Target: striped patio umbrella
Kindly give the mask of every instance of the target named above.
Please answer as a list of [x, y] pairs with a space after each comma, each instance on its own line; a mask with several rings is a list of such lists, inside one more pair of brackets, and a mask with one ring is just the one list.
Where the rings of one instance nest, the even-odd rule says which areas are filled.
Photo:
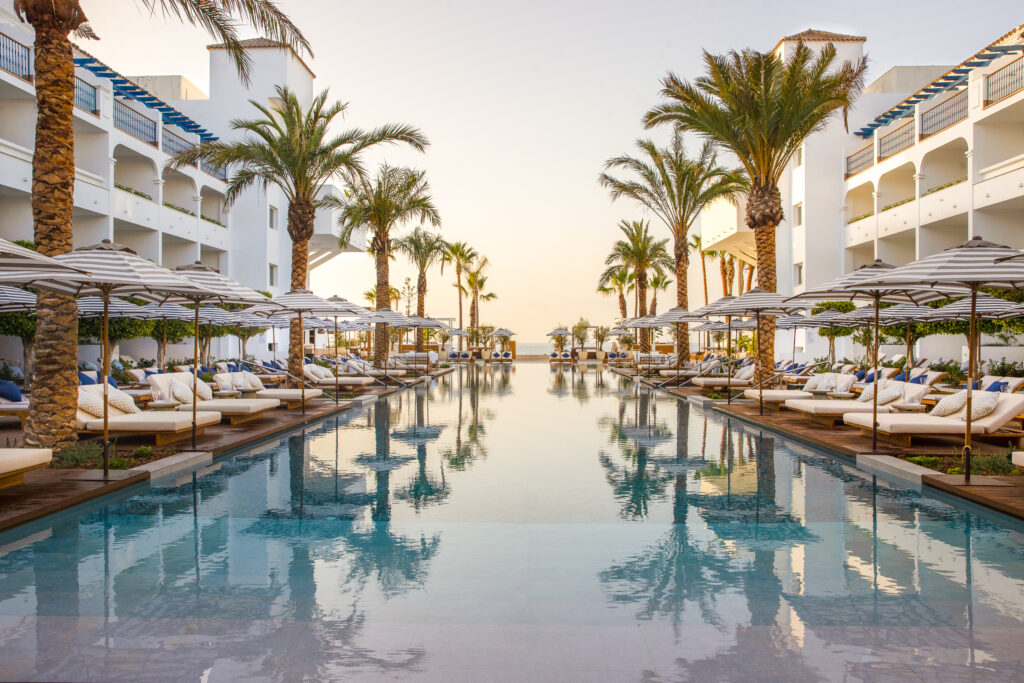
[[102, 297], [80, 297], [76, 302], [79, 318], [100, 317], [105, 314], [109, 317], [124, 317], [142, 319], [147, 319], [147, 315], [143, 307], [117, 297], [110, 298], [106, 305]]
[[43, 277], [61, 278], [66, 275], [88, 274], [88, 271], [62, 262], [11, 242], [5, 239], [0, 238], [0, 282], [11, 282], [22, 284], [16, 277], [8, 277], [8, 274], [28, 271], [32, 273], [34, 278]]
[[[559, 336], [566, 336], [570, 335], [570, 332], [564, 328], [557, 328], [546, 334], [546, 336], [552, 337]], [[621, 326], [626, 327], [625, 324]]]
[[[732, 301], [722, 306], [715, 312], [719, 315], [755, 316], [756, 328], [760, 330], [761, 315], [776, 316], [790, 315], [803, 307], [786, 302], [786, 298], [776, 293], [755, 288], [746, 292]], [[759, 397], [759, 412], [763, 415], [763, 387], [764, 379], [758, 379]], [[758, 378], [762, 371], [761, 355], [758, 351], [755, 355]], [[731, 372], [730, 377], [727, 381], [728, 400], [731, 401]]]
[[[700, 318], [704, 318], [719, 317], [717, 311], [737, 298], [733, 295], [725, 295], [717, 300], [698, 309], [691, 313]], [[727, 358], [731, 358], [731, 326], [728, 324], [732, 321], [732, 316], [724, 316], [726, 321], [727, 343]], [[710, 336], [711, 332], [708, 332], [707, 343], [707, 349], [711, 347]]]
[[0, 313], [7, 312], [35, 312], [37, 303], [37, 298], [34, 293], [15, 287], [0, 285]]
[[972, 389], [976, 378], [976, 347], [978, 342], [976, 309], [980, 287], [990, 287], [1016, 289], [1024, 288], [1024, 260], [1020, 259], [1021, 252], [1009, 247], [989, 242], [976, 236], [966, 242], [879, 275], [860, 285], [891, 291], [916, 289], [923, 286], [954, 295], [961, 293], [967, 294], [971, 303], [969, 339], [969, 372], [966, 404], [964, 458], [965, 481], [969, 483], [972, 452], [971, 433]]
[[[1020, 316], [1020, 305], [1015, 302], [1000, 298], [984, 293], [978, 293], [974, 303], [974, 313], [978, 319], [1004, 319]], [[965, 297], [939, 308], [925, 308], [924, 320], [929, 321], [969, 320], [972, 313], [972, 302], [971, 297]]]
[[914, 367], [913, 356], [913, 346], [911, 341], [912, 323], [917, 322], [923, 322], [928, 315], [935, 313], [936, 309], [908, 303], [903, 303], [881, 310], [883, 319], [881, 324], [885, 327], [906, 324], [905, 349], [907, 375], [908, 379], [910, 370]]
[[681, 343], [682, 335], [680, 326], [685, 323], [701, 323], [705, 319], [696, 315], [681, 307], [674, 307], [661, 314], [657, 315], [657, 319], [666, 326], [671, 325], [675, 327], [676, 337], [676, 342], [677, 362], [676, 369], [679, 370], [682, 364], [682, 347]]
[[[333, 315], [349, 315], [351, 309], [340, 303], [334, 303], [316, 295], [311, 290], [301, 289], [287, 292], [276, 296], [268, 303], [250, 307], [247, 311], [260, 315], [272, 315], [284, 312], [291, 314], [298, 319], [301, 328], [304, 316]], [[298, 375], [302, 399], [302, 413], [306, 410], [304, 397], [305, 383], [301, 368]], [[303, 361], [301, 355], [298, 361], [300, 365]]]
[[[790, 301], [869, 300], [874, 304], [876, 313], [881, 302], [922, 304], [943, 299], [965, 292], [962, 288], [952, 285], [933, 287], [919, 281], [890, 286], [883, 284], [881, 278], [887, 278], [898, 269], [894, 266], [877, 259], [872, 263], [862, 266], [847, 274], [791, 298]], [[880, 317], [876, 315], [873, 321], [873, 377], [879, 378], [878, 358]], [[872, 408], [873, 418], [872, 440], [873, 450], [877, 445], [877, 392], [873, 392]]]
[[502, 336], [515, 336], [515, 333], [505, 328], [499, 328], [491, 333], [491, 336], [499, 337]]
[[[357, 305], [337, 295], [333, 295], [326, 300], [337, 308], [339, 311], [331, 316], [334, 323], [334, 352], [335, 368], [337, 369], [339, 357], [338, 335], [340, 331], [347, 331], [338, 326], [338, 318], [342, 316], [364, 316], [369, 314], [369, 310], [363, 307]], [[335, 397], [337, 406], [339, 399], [340, 389], [338, 380], [336, 378]]]
[[[99, 244], [79, 248], [53, 258], [69, 267], [88, 274], [72, 272], [61, 276], [27, 279], [31, 271], [4, 273], [1, 279], [21, 282], [35, 287], [77, 296], [98, 296], [104, 301], [103, 325], [101, 335], [102, 358], [100, 380], [104, 390], [104, 477], [109, 475], [109, 442], [107, 396], [107, 356], [109, 352], [108, 325], [109, 315], [107, 309], [112, 296], [131, 296], [158, 303], [195, 300], [195, 298], [214, 297], [219, 294], [205, 286], [184, 278], [139, 256], [128, 247], [104, 240]], [[193, 430], [193, 447], [195, 447], [195, 430]]]
[[795, 365], [796, 345], [796, 331], [797, 329], [806, 327], [807, 317], [799, 314], [795, 314], [785, 317], [781, 317], [776, 320], [776, 329], [786, 329], [792, 331], [792, 361]]

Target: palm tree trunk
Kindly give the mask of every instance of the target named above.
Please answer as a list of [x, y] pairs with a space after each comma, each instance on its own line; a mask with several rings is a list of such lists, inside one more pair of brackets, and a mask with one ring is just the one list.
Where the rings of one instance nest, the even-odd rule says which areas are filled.
[[[425, 316], [425, 299], [427, 291], [427, 279], [425, 269], [419, 272], [417, 287], [417, 315], [421, 318]], [[425, 330], [419, 327], [416, 331], [416, 337], [415, 348], [416, 352], [421, 353], [424, 351], [424, 336]]]
[[[638, 304], [639, 308], [638, 317], [643, 317], [647, 315], [646, 308], [647, 273], [637, 273]], [[649, 330], [645, 328], [640, 328], [640, 350], [645, 353], [650, 351]]]
[[753, 274], [755, 269], [753, 265], [749, 265], [747, 268], [746, 279], [746, 290], [749, 291], [752, 287]]
[[[458, 311], [459, 329], [464, 331], [463, 324], [463, 292], [461, 284], [461, 278], [462, 270], [460, 265], [456, 262], [456, 281], [458, 297]], [[463, 336], [459, 335], [459, 351], [463, 351]]]
[[[315, 209], [312, 203], [298, 200], [289, 203], [288, 212], [288, 232], [292, 241], [291, 290], [303, 290], [308, 288], [308, 263], [309, 241], [314, 229]], [[290, 321], [289, 330], [289, 373], [295, 377], [302, 377], [304, 338], [301, 322], [297, 317]]]
[[[686, 230], [676, 236], [675, 247], [676, 306], [688, 311], [688, 283], [689, 249]], [[677, 344], [677, 352], [682, 360], [689, 362], [689, 339], [688, 324], [683, 323], [676, 326]]]
[[[783, 217], [781, 197], [777, 186], [754, 183], [749, 194], [746, 210], [746, 224], [754, 232], [756, 249], [758, 285], [761, 289], [773, 293], [777, 291], [775, 240], [776, 229]], [[765, 379], [772, 370], [774, 357], [775, 319], [774, 316], [761, 316], [757, 338], [760, 373], [758, 375], [758, 381]]]
[[706, 263], [706, 256], [704, 251], [700, 252], [704, 299], [706, 307], [709, 303], [708, 286]]
[[744, 275], [744, 271], [746, 264], [742, 260], [738, 260], [737, 267], [737, 295], [739, 296], [744, 293], [744, 284], [745, 280]]
[[[72, 219], [74, 180], [74, 141], [73, 124], [74, 68], [72, 46], [67, 35], [87, 20], [77, 2], [45, 0], [25, 0], [21, 7], [25, 19], [35, 30], [35, 78], [37, 113], [32, 185], [32, 207], [35, 245], [40, 253], [51, 256], [69, 252], [72, 248]], [[25, 445], [30, 447], [59, 448], [74, 443], [77, 437], [75, 419], [77, 404], [77, 310], [74, 296], [42, 291], [38, 292], [35, 387], [30, 396], [30, 408], [25, 430]]]
[[23, 350], [23, 363], [22, 368], [24, 376], [23, 387], [26, 392], [30, 392], [32, 388], [34, 356], [35, 352], [35, 340], [33, 336], [26, 338], [22, 338]]
[[[375, 251], [376, 272], [377, 280], [376, 285], [377, 299], [376, 304], [377, 308], [390, 308], [389, 258], [386, 248], [380, 248]], [[389, 347], [388, 328], [387, 323], [377, 323], [375, 327], [374, 346], [374, 366], [382, 369], [386, 363], [387, 352]]]
[[728, 273], [728, 268], [725, 254], [721, 252], [718, 256], [719, 262], [720, 274], [722, 286], [722, 296], [729, 296], [730, 292]]
[[628, 313], [627, 304], [624, 292], [621, 288], [618, 292], [619, 310], [620, 316], [623, 320], [628, 317]]

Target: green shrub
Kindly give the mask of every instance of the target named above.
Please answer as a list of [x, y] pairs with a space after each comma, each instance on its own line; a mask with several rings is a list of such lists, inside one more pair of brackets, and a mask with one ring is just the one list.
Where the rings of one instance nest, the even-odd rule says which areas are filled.
[[1016, 474], [1016, 467], [1006, 456], [1000, 455], [975, 455], [971, 461], [971, 470], [972, 474], [987, 474], [1001, 476]]
[[131, 458], [151, 458], [154, 454], [154, 450], [152, 446], [144, 445], [145, 446], [140, 446], [133, 450], [131, 454]]
[[207, 383], [212, 383], [215, 373], [211, 372], [199, 372], [199, 379]]
[[117, 456], [109, 457], [108, 465], [109, 469], [116, 470], [123, 470], [128, 469], [135, 464], [128, 458]]
[[935, 456], [913, 456], [906, 458], [906, 461], [914, 464], [933, 469], [938, 469], [943, 459]]
[[103, 446], [99, 441], [82, 441], [67, 447], [55, 453], [52, 464], [55, 469], [91, 469], [102, 465]]

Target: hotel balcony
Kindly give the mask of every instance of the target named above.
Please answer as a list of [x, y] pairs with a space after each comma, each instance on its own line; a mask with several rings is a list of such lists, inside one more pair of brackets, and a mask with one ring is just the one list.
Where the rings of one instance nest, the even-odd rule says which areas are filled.
[[703, 249], [708, 250], [726, 251], [745, 261], [750, 262], [756, 252], [754, 233], [745, 223], [745, 198], [740, 198], [735, 204], [722, 200], [717, 200], [706, 207], [701, 214], [701, 236]]

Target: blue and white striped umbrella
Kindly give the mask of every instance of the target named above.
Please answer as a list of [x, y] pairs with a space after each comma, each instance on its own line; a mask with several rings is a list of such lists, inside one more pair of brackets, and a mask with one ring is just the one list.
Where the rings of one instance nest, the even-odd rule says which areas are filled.
[[37, 299], [34, 293], [15, 287], [0, 285], [0, 312], [17, 312], [34, 313], [36, 309]]

